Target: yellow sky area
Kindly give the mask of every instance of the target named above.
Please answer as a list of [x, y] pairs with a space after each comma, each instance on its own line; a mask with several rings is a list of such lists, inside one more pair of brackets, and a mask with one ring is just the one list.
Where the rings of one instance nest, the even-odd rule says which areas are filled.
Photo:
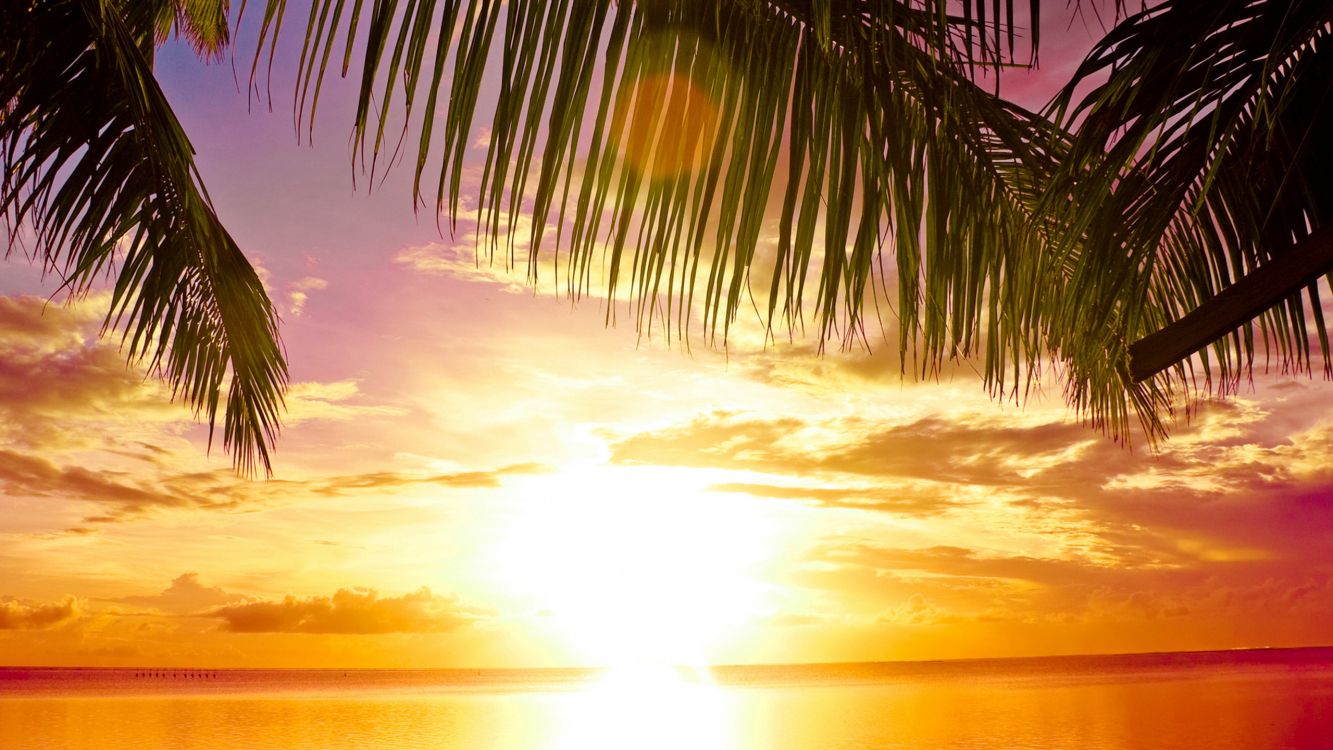
[[[124, 367], [113, 342], [97, 341], [99, 298], [65, 308], [20, 296], [0, 297], [0, 582], [0, 663], [255, 666], [521, 666], [859, 660], [1316, 643], [1333, 603], [1327, 510], [1333, 425], [1321, 407], [1329, 387], [1318, 383], [1273, 384], [1237, 403], [1209, 405], [1162, 453], [1127, 452], [1071, 421], [1059, 403], [1035, 402], [1021, 410], [988, 401], [974, 379], [914, 385], [886, 378], [878, 355], [817, 358], [804, 349], [723, 355], [637, 346], [632, 330], [604, 330], [598, 311], [495, 291], [488, 281], [443, 279], [399, 267], [405, 291], [380, 302], [401, 325], [387, 338], [375, 320], [347, 323], [325, 378], [298, 376], [274, 479], [250, 482], [231, 475], [224, 455], [205, 455], [201, 430], [156, 382]], [[440, 327], [412, 286], [420, 279], [494, 305], [500, 318], [482, 332]], [[320, 338], [325, 290], [312, 289], [302, 316], [287, 327], [294, 362]]]

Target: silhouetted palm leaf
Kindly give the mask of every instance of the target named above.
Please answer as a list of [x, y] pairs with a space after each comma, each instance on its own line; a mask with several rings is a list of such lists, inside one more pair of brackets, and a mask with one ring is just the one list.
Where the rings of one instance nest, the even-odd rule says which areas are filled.
[[[199, 179], [190, 145], [152, 75], [150, 63], [155, 37], [170, 31], [162, 9], [175, 3], [111, 3], [98, 0], [27, 0], [0, 8], [0, 156], [4, 169], [0, 208], [10, 226], [8, 252], [23, 244], [25, 231], [35, 236], [28, 251], [64, 280], [63, 288], [79, 295], [104, 273], [116, 278], [106, 328], [121, 327], [130, 360], [143, 359], [172, 384], [174, 394], [208, 416], [211, 432], [225, 387], [224, 443], [242, 472], [269, 467], [269, 452], [278, 428], [287, 371], [277, 336], [275, 314], [258, 278], [216, 216]], [[217, 52], [226, 41], [225, 3], [186, 3], [175, 20], [200, 51]]]
[[[982, 87], [1017, 60], [1013, 1], [851, 0], [815, 3], [779, 0], [506, 3], [489, 0], [312, 0], [305, 27], [294, 96], [298, 121], [310, 128], [330, 63], [347, 76], [362, 48], [354, 144], [373, 181], [381, 161], [394, 162], [412, 126], [416, 196], [455, 221], [463, 194], [463, 167], [487, 69], [501, 80], [476, 202], [488, 252], [514, 258], [521, 215], [531, 214], [527, 263], [560, 258], [569, 294], [585, 292], [600, 259], [612, 294], [627, 284], [640, 323], [688, 336], [693, 321], [724, 342], [741, 308], [752, 299], [770, 333], [815, 319], [821, 340], [864, 337], [865, 306], [882, 291], [896, 303], [898, 354], [926, 376], [948, 359], [984, 352], [986, 381], [999, 392], [1017, 392], [1048, 357], [1064, 366], [1070, 403], [1117, 435], [1135, 414], [1153, 436], [1189, 364], [1153, 378], [1154, 362], [1179, 359], [1176, 327], [1234, 304], [1236, 288], [1287, 274], [1284, 257], [1302, 259], [1310, 310], [1297, 293], [1259, 319], [1259, 340], [1276, 345], [1283, 366], [1310, 366], [1309, 315], [1327, 362], [1328, 342], [1308, 248], [1326, 245], [1330, 197], [1329, 30], [1331, 7], [1315, 0], [1172, 0], [1125, 19], [1098, 45], [1046, 118], [1024, 111]], [[112, 320], [124, 323], [131, 357], [149, 356], [196, 408], [215, 413], [226, 373], [231, 370], [225, 436], [243, 469], [268, 460], [286, 376], [268, 299], [206, 200], [185, 139], [149, 73], [154, 41], [177, 29], [204, 55], [217, 55], [228, 41], [224, 0], [116, 2], [44, 0], [6, 6], [1, 79], [4, 209], [14, 225], [37, 228], [36, 253], [79, 292], [122, 251]], [[1257, 343], [1248, 324], [1201, 361], [1227, 388], [1249, 368]], [[275, 49], [287, 2], [266, 0], [254, 68]], [[1074, 91], [1092, 83], [1093, 92], [1075, 104]]]
[[[1164, 389], [1175, 383], [1194, 383], [1188, 354], [1212, 342], [1200, 360], [1205, 376], [1226, 391], [1251, 370], [1258, 348], [1286, 369], [1309, 369], [1312, 338], [1317, 340], [1329, 373], [1328, 340], [1316, 277], [1333, 267], [1333, 251], [1317, 255], [1313, 238], [1333, 214], [1333, 56], [1329, 52], [1333, 5], [1323, 0], [1171, 0], [1124, 19], [1097, 45], [1052, 107], [1052, 115], [1078, 132], [1074, 149], [1053, 184], [1044, 209], [1063, 229], [1053, 248], [1065, 270], [1063, 308], [1052, 315], [1054, 341], [1071, 364], [1073, 397], [1103, 414], [1124, 410], [1128, 393], [1152, 428], [1166, 401]], [[1263, 301], [1255, 283], [1284, 291]], [[1175, 363], [1164, 376], [1136, 383]], [[1076, 88], [1097, 84], [1076, 101]], [[1218, 293], [1244, 277], [1230, 293], [1217, 298]]]
[[[1044, 233], [1029, 231], [1030, 211], [1064, 148], [1061, 135], [1042, 120], [977, 85], [971, 76], [993, 75], [1016, 58], [1012, 3], [962, 2], [950, 16], [942, 0], [868, 0], [819, 3], [745, 0], [704, 3], [689, 0], [512, 2], [411, 0], [315, 0], [304, 28], [294, 105], [302, 126], [311, 128], [323, 81], [331, 65], [345, 75], [355, 67], [362, 75], [354, 143], [372, 179], [414, 124], [416, 194], [453, 218], [461, 207], [462, 169], [488, 64], [501, 83], [477, 200], [488, 252], [513, 255], [519, 216], [531, 212], [528, 264], [559, 253], [569, 294], [587, 290], [596, 260], [602, 261], [612, 293], [628, 283], [640, 323], [669, 322], [667, 332], [688, 335], [692, 319], [723, 340], [752, 293], [769, 328], [796, 326], [812, 311], [822, 339], [862, 337], [863, 308], [878, 286], [894, 288], [900, 355], [928, 375], [945, 359], [985, 351], [985, 374], [997, 389], [1019, 388], [1044, 353], [1042, 318], [1053, 301], [1041, 288]], [[280, 33], [286, 2], [269, 0], [260, 23], [255, 70]], [[879, 273], [883, 250], [896, 258], [895, 270]], [[364, 46], [359, 65], [351, 51]]]

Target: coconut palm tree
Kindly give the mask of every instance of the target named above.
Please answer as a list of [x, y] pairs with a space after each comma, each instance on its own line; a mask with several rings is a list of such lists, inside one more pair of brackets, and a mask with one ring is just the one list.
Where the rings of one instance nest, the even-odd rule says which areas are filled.
[[0, 211], [7, 224], [7, 254], [19, 249], [61, 279], [61, 289], [82, 295], [101, 277], [115, 279], [104, 331], [119, 329], [130, 360], [142, 360], [171, 384], [174, 394], [208, 418], [210, 434], [226, 390], [222, 440], [243, 473], [270, 466], [269, 452], [278, 427], [287, 372], [273, 308], [258, 277], [216, 215], [195, 166], [192, 147], [151, 73], [155, 45], [172, 33], [182, 33], [203, 56], [218, 56], [229, 42], [226, 0], [19, 0], [0, 4]]

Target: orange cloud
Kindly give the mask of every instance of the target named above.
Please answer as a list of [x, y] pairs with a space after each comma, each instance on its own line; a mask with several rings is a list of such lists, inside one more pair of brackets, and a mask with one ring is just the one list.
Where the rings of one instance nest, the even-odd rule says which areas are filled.
[[96, 297], [63, 305], [52, 303], [40, 297], [21, 295], [17, 296], [0, 296], [0, 345], [9, 348], [43, 349], [55, 344], [63, 348], [72, 344], [81, 343], [83, 337], [75, 333], [75, 329], [99, 323], [103, 315], [96, 310], [101, 305], [92, 303]]
[[74, 416], [83, 421], [131, 421], [149, 418], [189, 419], [188, 411], [170, 405], [167, 392], [155, 381], [144, 379], [144, 372], [130, 369], [114, 342], [97, 339], [100, 317], [89, 312], [98, 305], [91, 299], [65, 306], [52, 305], [36, 297], [0, 297], [0, 443], [60, 447], [85, 444], [90, 439], [84, 426], [69, 423]]
[[227, 481], [224, 474], [189, 475], [178, 481], [156, 486], [132, 480], [120, 472], [90, 470], [81, 466], [63, 466], [43, 457], [0, 449], [0, 486], [12, 495], [60, 497], [98, 504], [106, 509], [103, 515], [92, 516], [85, 520], [93, 522], [119, 520], [139, 515], [153, 508], [183, 508], [228, 509], [240, 504], [242, 498], [212, 493], [218, 481]]
[[199, 582], [199, 573], [189, 572], [182, 574], [173, 580], [170, 585], [159, 594], [123, 597], [117, 600], [119, 602], [144, 606], [166, 611], [179, 612], [196, 612], [202, 609], [243, 601], [246, 597], [224, 591], [221, 587], [206, 586]]
[[77, 600], [69, 596], [63, 602], [46, 604], [29, 600], [6, 597], [0, 599], [0, 630], [33, 630], [50, 628], [77, 619], [80, 615], [80, 609]]
[[1002, 419], [971, 416], [929, 417], [898, 423], [853, 417], [816, 421], [756, 418], [716, 411], [679, 426], [631, 436], [613, 446], [612, 460], [624, 463], [650, 463], [708, 468], [735, 468], [795, 474], [819, 472], [964, 484], [1032, 486], [1032, 479], [1061, 464], [1086, 461], [1089, 450], [1124, 462], [1132, 455], [1076, 423], [1062, 421], [1025, 425], [1006, 424]]
[[505, 466], [490, 470], [467, 471], [441, 474], [419, 475], [396, 472], [378, 472], [350, 475], [342, 475], [319, 479], [304, 483], [295, 483], [298, 489], [302, 484], [314, 493], [324, 495], [339, 495], [354, 491], [392, 489], [417, 485], [432, 485], [451, 488], [495, 488], [500, 486], [505, 476], [545, 473], [550, 468], [540, 463], [523, 463]]
[[[801, 420], [792, 418], [778, 419], [747, 418], [728, 412], [718, 411], [697, 418], [691, 422], [657, 431], [635, 434], [613, 445], [611, 458], [616, 463], [669, 465], [705, 468], [727, 468], [788, 471], [798, 473], [812, 465], [813, 452], [786, 449], [781, 443], [809, 425]], [[788, 464], [787, 459], [796, 459], [797, 464]]]
[[839, 594], [843, 604], [854, 603], [851, 609], [872, 609], [881, 601], [905, 602], [880, 615], [882, 621], [913, 625], [968, 622], [1075, 623], [1109, 624], [1186, 617], [1219, 622], [1250, 620], [1275, 611], [1317, 619], [1333, 615], [1333, 569], [1324, 561], [1294, 567], [1276, 561], [1258, 560], [1229, 563], [1224, 571], [1214, 563], [1181, 557], [1165, 565], [1133, 565], [1119, 561], [1097, 562], [1083, 557], [1044, 557], [997, 554], [964, 547], [895, 548], [861, 543], [834, 543], [815, 551], [809, 559], [820, 564], [798, 576], [802, 584]]
[[289, 596], [280, 601], [257, 601], [225, 606], [209, 611], [208, 616], [223, 619], [228, 631], [242, 633], [366, 634], [447, 632], [465, 627], [476, 618], [476, 613], [462, 607], [455, 598], [436, 595], [429, 588], [423, 587], [417, 591], [398, 597], [381, 597], [374, 589], [340, 589], [331, 597], [300, 598]]
[[[115, 523], [135, 519], [157, 510], [231, 511], [268, 505], [287, 499], [313, 495], [338, 496], [357, 492], [390, 490], [415, 486], [433, 486], [458, 489], [483, 489], [500, 487], [505, 476], [543, 472], [547, 468], [538, 464], [518, 464], [495, 469], [424, 475], [390, 472], [337, 475], [297, 480], [248, 481], [238, 478], [227, 469], [197, 472], [147, 473], [147, 479], [135, 479], [125, 472], [87, 469], [81, 466], [60, 465], [48, 459], [0, 448], [0, 485], [8, 494], [58, 498], [97, 505], [99, 511], [84, 518], [84, 523]], [[89, 534], [88, 527], [74, 527], [68, 533]]]
[[966, 504], [957, 498], [948, 497], [933, 487], [917, 488], [907, 485], [892, 487], [858, 487], [838, 486], [816, 487], [737, 482], [713, 484], [709, 487], [710, 491], [746, 494], [750, 496], [779, 499], [806, 500], [822, 507], [863, 510], [912, 516], [933, 516]]

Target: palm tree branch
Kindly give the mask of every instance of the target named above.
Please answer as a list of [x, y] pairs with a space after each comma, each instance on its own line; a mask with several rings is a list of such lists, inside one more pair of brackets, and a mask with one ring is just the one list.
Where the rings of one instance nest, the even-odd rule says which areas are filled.
[[[455, 224], [461, 195], [460, 169], [479, 106], [481, 76], [490, 69], [500, 83], [479, 190], [477, 224], [488, 253], [515, 263], [517, 247], [526, 242], [530, 272], [536, 273], [548, 231], [556, 235], [555, 259], [565, 250], [565, 284], [574, 296], [587, 290], [593, 258], [605, 253], [609, 294], [628, 283], [640, 323], [649, 329], [656, 309], [685, 337], [696, 314], [710, 337], [726, 341], [732, 322], [754, 290], [766, 291], [767, 325], [799, 325], [805, 313], [808, 273], [819, 269], [812, 305], [822, 338], [841, 336], [845, 345], [862, 330], [862, 310], [881, 251], [896, 256], [901, 355], [920, 356], [921, 373], [930, 374], [942, 359], [994, 347], [987, 369], [998, 383], [1008, 368], [1035, 364], [1044, 343], [1029, 327], [1044, 314], [1037, 310], [1041, 235], [1022, 229], [1040, 190], [1035, 174], [1052, 171], [1062, 137], [1033, 116], [978, 88], [966, 72], [985, 31], [985, 61], [1009, 62], [1001, 52], [1011, 13], [980, 20], [982, 3], [971, 4], [972, 18], [947, 14], [938, 2], [723, 2], [701, 17], [694, 2], [561, 2], [542, 4], [381, 0], [351, 10], [328, 0], [311, 11], [301, 48], [326, 51], [318, 63], [308, 54], [296, 107], [328, 72], [328, 51], [340, 36], [350, 52], [357, 29], [366, 29], [354, 144], [372, 175], [394, 129], [416, 117], [420, 124], [414, 182], [419, 198], [428, 165], [440, 163], [435, 207]], [[782, 195], [777, 248], [760, 243], [772, 196]], [[270, 0], [256, 49], [270, 49], [283, 4]], [[672, 129], [703, 120], [713, 124], [706, 137], [686, 143]], [[520, 237], [519, 218], [531, 215], [530, 236]], [[487, 61], [492, 43], [503, 44], [498, 61]], [[297, 109], [300, 122], [312, 120], [313, 112]]]
[[[1181, 0], [1126, 17], [1090, 54], [1051, 109], [1052, 117], [1078, 132], [1069, 160], [1054, 181], [1041, 211], [1064, 229], [1054, 248], [1073, 293], [1064, 298], [1068, 307], [1053, 316], [1064, 338], [1091, 355], [1078, 365], [1093, 388], [1134, 394], [1144, 387], [1167, 388], [1192, 382], [1193, 364], [1176, 357], [1159, 378], [1139, 383], [1131, 370], [1129, 345], [1163, 329], [1177, 335], [1193, 309], [1221, 315], [1219, 304], [1240, 300], [1239, 291], [1217, 297], [1232, 281], [1305, 246], [1298, 244], [1328, 216], [1328, 197], [1309, 189], [1330, 166], [1327, 146], [1305, 135], [1333, 121], [1327, 106], [1329, 56], [1313, 50], [1327, 41], [1331, 12], [1326, 2], [1200, 2]], [[1252, 366], [1256, 345], [1274, 345], [1284, 366], [1309, 366], [1308, 317], [1321, 341], [1326, 338], [1322, 314], [1310, 315], [1298, 294], [1309, 289], [1311, 306], [1317, 304], [1317, 290], [1302, 273], [1277, 290], [1269, 273], [1262, 285], [1271, 292], [1264, 312], [1234, 324], [1244, 329], [1235, 336], [1194, 339], [1194, 345], [1173, 344], [1173, 354], [1215, 343], [1199, 360], [1207, 380], [1227, 388]], [[1146, 353], [1171, 336], [1134, 344], [1139, 375], [1145, 372]], [[1088, 94], [1075, 102], [1074, 91], [1100, 79]], [[1222, 317], [1237, 321], [1238, 310]]]
[[151, 4], [122, 10], [94, 0], [51, 0], [21, 10], [6, 8], [7, 42], [0, 55], [0, 100], [9, 103], [0, 122], [0, 154], [6, 167], [0, 209], [10, 226], [9, 252], [17, 246], [26, 226], [34, 237], [33, 255], [62, 276], [64, 289], [75, 295], [86, 293], [104, 273], [115, 277], [105, 329], [120, 328], [128, 359], [145, 362], [171, 384], [174, 395], [208, 417], [211, 435], [226, 388], [223, 443], [241, 472], [270, 471], [270, 451], [278, 430], [287, 369], [278, 339], [276, 315], [255, 272], [218, 219], [203, 188], [190, 145], [154, 78], [147, 59], [157, 27]]

